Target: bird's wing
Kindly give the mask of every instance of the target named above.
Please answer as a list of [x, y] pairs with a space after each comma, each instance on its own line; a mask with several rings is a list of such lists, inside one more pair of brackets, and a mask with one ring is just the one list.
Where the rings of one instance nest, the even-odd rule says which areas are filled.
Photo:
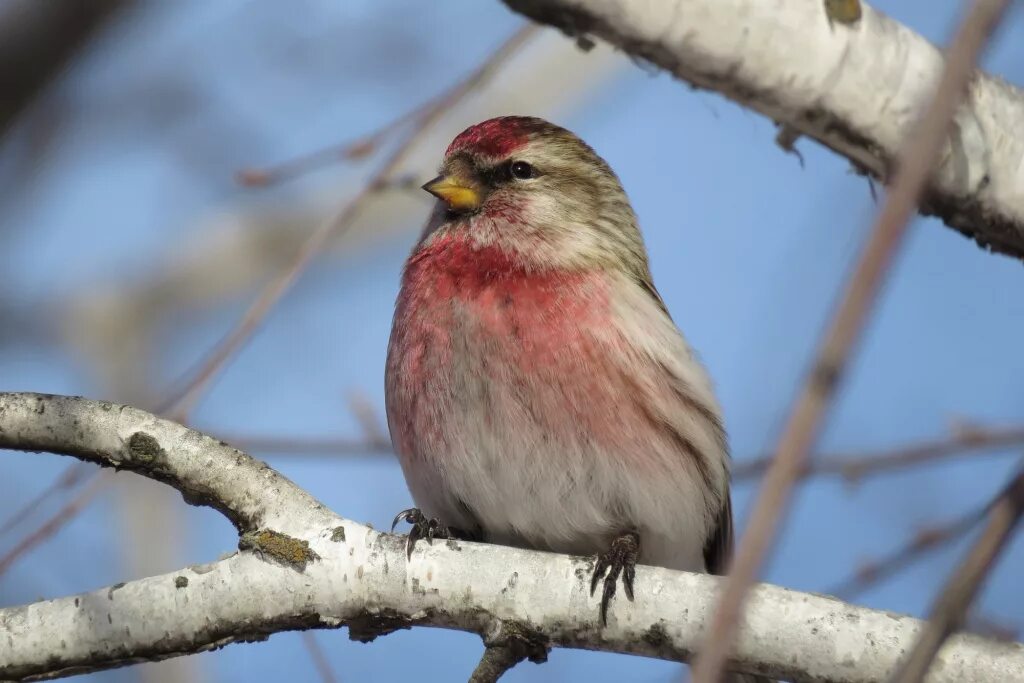
[[671, 315], [668, 310], [660, 294], [653, 283], [649, 273], [643, 274], [636, 277], [637, 282], [654, 300], [660, 309], [671, 319]]
[[727, 492], [724, 498], [724, 503], [717, 519], [716, 527], [706, 544], [704, 550], [705, 565], [708, 573], [718, 575], [724, 575], [728, 569], [733, 550], [733, 525], [731, 505], [731, 495]]
[[[652, 303], [665, 318], [660, 326], [661, 334], [653, 334], [660, 342], [647, 346], [647, 352], [660, 365], [663, 375], [669, 377], [674, 389], [675, 396], [661, 423], [682, 438], [676, 439], [682, 444], [687, 444], [685, 421], [680, 419], [680, 410], [701, 416], [718, 446], [722, 476], [718, 478], [720, 501], [715, 519], [703, 548], [703, 556], [706, 572], [721, 576], [728, 571], [733, 551], [733, 520], [728, 478], [728, 447], [718, 408], [709, 387], [702, 391], [703, 370], [676, 326], [672, 322], [664, 302], [654, 286], [649, 274], [645, 272], [633, 275], [632, 279], [637, 285], [637, 297], [630, 302], [637, 309], [652, 311]], [[772, 679], [750, 674], [742, 674], [729, 672], [721, 680], [731, 683], [776, 683]], [[713, 457], [704, 463], [709, 474], [716, 469], [710, 466], [715, 462]], [[634, 321], [646, 319], [634, 310]], [[704, 455], [712, 455], [714, 447]], [[713, 477], [705, 482], [711, 484]], [[633, 341], [642, 341], [643, 336]]]
[[[710, 534], [704, 547], [705, 570], [712, 574], [721, 575], [726, 572], [733, 552], [733, 525], [730, 490], [726, 481], [721, 505]], [[697, 362], [690, 354], [688, 347], [682, 342], [686, 349], [685, 360], [674, 358], [667, 362], [663, 359], [662, 365], [666, 373], [672, 377], [679, 395], [679, 405], [684, 405], [686, 410], [697, 410], [712, 425], [712, 429], [720, 435], [724, 458], [728, 458], [728, 451], [723, 430], [716, 408], [708, 410], [707, 406], [694, 399], [692, 387], [684, 380], [676, 366], [678, 362], [688, 363]], [[635, 281], [671, 322], [671, 316], [662, 298], [654, 285], [649, 273], [645, 271], [634, 277]]]

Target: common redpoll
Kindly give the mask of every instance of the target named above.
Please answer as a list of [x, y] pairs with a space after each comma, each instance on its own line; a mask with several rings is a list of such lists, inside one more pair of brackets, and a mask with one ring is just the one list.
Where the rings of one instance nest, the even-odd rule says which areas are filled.
[[627, 196], [607, 163], [573, 133], [535, 117], [500, 117], [475, 125], [457, 136], [446, 151], [439, 176], [423, 188], [440, 199], [405, 266], [395, 312], [386, 367], [387, 418], [392, 438], [416, 506], [396, 517], [413, 523], [408, 550], [418, 537], [455, 535], [514, 546], [597, 556], [591, 592], [603, 581], [600, 616], [604, 624], [620, 577], [627, 597], [632, 599], [635, 563], [723, 574], [733, 547], [727, 440], [709, 378], [671, 318], [653, 283], [643, 241]]

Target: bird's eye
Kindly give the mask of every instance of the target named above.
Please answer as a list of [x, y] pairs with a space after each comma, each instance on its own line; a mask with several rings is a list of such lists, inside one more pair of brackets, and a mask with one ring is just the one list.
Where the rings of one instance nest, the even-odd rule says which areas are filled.
[[511, 176], [516, 179], [522, 180], [534, 177], [535, 173], [533, 168], [529, 163], [522, 161], [516, 161], [511, 164], [510, 169]]

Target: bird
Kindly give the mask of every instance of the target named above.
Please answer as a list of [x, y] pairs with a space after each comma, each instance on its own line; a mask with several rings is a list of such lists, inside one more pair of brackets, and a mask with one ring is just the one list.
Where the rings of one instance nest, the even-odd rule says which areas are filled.
[[473, 125], [455, 137], [445, 152], [438, 176], [422, 187], [438, 200], [402, 271], [385, 366], [386, 415], [391, 437], [415, 505], [394, 518], [412, 524], [406, 547], [410, 556], [417, 539], [456, 538], [596, 557], [590, 589], [601, 587], [599, 617], [604, 626], [620, 580], [628, 601], [633, 599], [637, 563], [720, 575], [726, 571], [734, 543], [727, 435], [709, 374], [673, 320], [653, 282], [646, 248], [630, 201], [611, 166], [573, 132], [535, 116], [502, 116]]

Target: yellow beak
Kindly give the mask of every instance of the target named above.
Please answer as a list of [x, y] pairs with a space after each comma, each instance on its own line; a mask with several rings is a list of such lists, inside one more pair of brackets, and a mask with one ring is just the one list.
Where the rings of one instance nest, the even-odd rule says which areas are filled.
[[466, 182], [456, 177], [450, 176], [439, 176], [422, 186], [423, 189], [445, 202], [454, 211], [472, 211], [480, 207], [481, 200], [480, 193]]

